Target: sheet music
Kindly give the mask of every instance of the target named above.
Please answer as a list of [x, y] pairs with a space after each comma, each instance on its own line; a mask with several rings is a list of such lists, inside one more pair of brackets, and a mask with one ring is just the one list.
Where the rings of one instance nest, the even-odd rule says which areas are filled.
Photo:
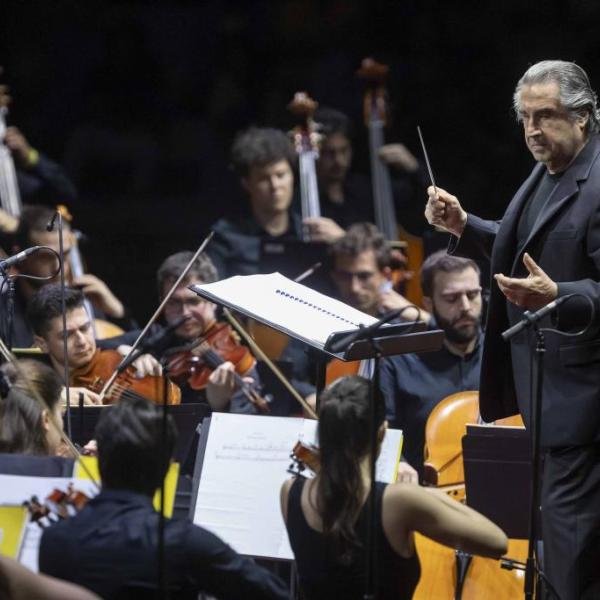
[[[193, 522], [208, 529], [223, 539], [240, 553], [252, 556], [292, 560], [293, 556], [280, 510], [280, 489], [283, 482], [291, 476], [286, 472], [291, 463], [290, 454], [296, 442], [302, 437], [308, 441], [315, 439], [317, 421], [285, 417], [271, 417], [214, 413], [212, 416], [195, 506]], [[390, 482], [395, 480], [402, 436], [400, 430], [391, 430], [386, 436], [377, 465], [379, 479]]]
[[293, 556], [280, 510], [279, 492], [283, 481], [291, 476], [286, 472], [291, 462], [290, 453], [300, 433], [303, 419], [215, 413], [212, 417], [195, 509], [193, 522], [210, 530], [223, 539], [241, 554], [292, 560]]
[[357, 329], [360, 324], [369, 325], [376, 322], [375, 318], [334, 299], [293, 281], [278, 273], [263, 275], [236, 276], [213, 283], [190, 286], [194, 291], [215, 301], [224, 304], [269, 324], [276, 324], [278, 328], [312, 345], [323, 346], [331, 334], [341, 331], [351, 331]]

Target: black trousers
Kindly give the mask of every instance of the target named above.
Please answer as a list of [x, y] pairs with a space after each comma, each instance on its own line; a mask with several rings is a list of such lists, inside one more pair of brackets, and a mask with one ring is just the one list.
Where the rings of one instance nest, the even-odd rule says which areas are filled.
[[551, 449], [546, 451], [541, 496], [542, 518], [542, 533], [544, 545], [544, 571], [558, 594], [560, 600], [600, 600], [600, 444], [592, 445]]

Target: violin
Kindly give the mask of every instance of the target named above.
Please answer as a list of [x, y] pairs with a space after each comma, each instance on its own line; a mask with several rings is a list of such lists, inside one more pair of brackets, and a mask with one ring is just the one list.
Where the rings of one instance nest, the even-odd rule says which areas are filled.
[[65, 490], [54, 488], [44, 501], [40, 502], [37, 496], [32, 496], [30, 500], [24, 502], [31, 516], [31, 522], [37, 522], [40, 527], [45, 527], [51, 524], [75, 515], [83, 509], [90, 499], [85, 493], [75, 489], [73, 483], [70, 481]]
[[290, 456], [292, 462], [288, 468], [287, 472], [297, 476], [307, 477], [307, 468], [316, 474], [320, 471], [320, 456], [319, 449], [315, 446], [299, 440], [294, 446]]
[[[148, 375], [142, 378], [136, 377], [136, 368], [130, 365], [121, 373], [117, 375], [114, 381], [104, 393], [103, 398], [103, 404], [113, 404], [127, 397], [141, 397], [158, 404], [163, 404], [165, 391], [167, 395], [167, 404], [181, 404], [181, 391], [175, 383], [168, 381], [166, 391], [165, 387], [165, 379], [161, 376]], [[70, 379], [70, 386], [84, 387], [96, 392], [101, 393], [106, 383], [121, 362], [123, 358], [117, 350], [97, 350], [91, 361], [84, 367], [71, 370]]]
[[204, 390], [208, 384], [211, 373], [225, 362], [231, 362], [235, 368], [234, 378], [236, 383], [251, 403], [255, 405], [259, 412], [265, 414], [270, 412], [268, 401], [257, 393], [243, 378], [256, 364], [256, 360], [248, 348], [240, 343], [228, 323], [215, 323], [205, 332], [204, 336], [186, 347], [172, 349], [165, 354], [166, 368], [170, 378], [180, 385], [186, 384], [194, 390]]

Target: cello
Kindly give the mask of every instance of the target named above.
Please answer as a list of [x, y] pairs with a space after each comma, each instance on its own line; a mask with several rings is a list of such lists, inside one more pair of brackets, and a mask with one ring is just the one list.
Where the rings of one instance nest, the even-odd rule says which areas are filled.
[[[412, 600], [428, 600], [432, 598], [454, 598], [458, 600], [475, 600], [481, 598], [491, 598], [502, 600], [521, 598], [523, 593], [523, 572], [501, 570], [499, 562], [491, 559], [460, 554], [417, 534], [415, 539], [421, 560], [422, 576]], [[462, 438], [465, 434], [467, 423], [484, 424], [479, 413], [479, 393], [475, 391], [466, 391], [453, 394], [442, 400], [431, 412], [426, 427], [424, 478], [428, 483], [445, 492], [457, 501], [465, 502], [464, 468], [462, 454]], [[527, 554], [527, 541], [510, 539], [507, 555], [523, 561]], [[496, 421], [495, 425], [523, 427], [523, 422], [519, 415]]]
[[404, 294], [409, 301], [418, 306], [422, 305], [422, 293], [419, 278], [408, 274], [418, 274], [424, 258], [424, 252], [422, 239], [406, 231], [397, 221], [391, 179], [388, 168], [380, 157], [380, 151], [385, 143], [384, 130], [388, 120], [387, 97], [385, 83], [389, 70], [389, 66], [378, 63], [370, 58], [365, 58], [357, 72], [357, 76], [367, 82], [363, 105], [364, 119], [368, 132], [375, 219], [375, 223], [386, 239], [399, 248], [406, 248], [406, 270], [396, 270], [395, 284], [403, 284]]

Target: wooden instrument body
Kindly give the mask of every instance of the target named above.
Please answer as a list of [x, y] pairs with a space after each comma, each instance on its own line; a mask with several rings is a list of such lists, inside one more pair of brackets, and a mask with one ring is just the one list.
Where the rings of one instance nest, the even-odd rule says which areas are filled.
[[[167, 381], [165, 390], [165, 379], [161, 376], [146, 376], [142, 378], [137, 378], [135, 368], [130, 366], [122, 374], [118, 375], [115, 381], [104, 396], [104, 404], [112, 404], [118, 402], [121, 398], [133, 395], [142, 397], [158, 404], [163, 404], [166, 391], [168, 404], [179, 404], [181, 400], [181, 391], [178, 386], [171, 381]], [[89, 364], [82, 368], [70, 370], [70, 386], [84, 387], [99, 393], [112, 375], [123, 358], [120, 353], [115, 350], [98, 350]]]
[[[509, 571], [501, 569], [499, 561], [475, 556], [470, 559], [460, 596], [455, 596], [457, 580], [457, 557], [455, 551], [416, 533], [415, 540], [421, 563], [422, 575], [412, 600], [429, 600], [446, 599], [477, 600], [490, 598], [501, 600], [515, 600], [523, 598], [524, 573], [520, 571]], [[462, 453], [462, 438], [466, 433], [466, 424], [471, 423], [481, 423], [477, 390], [455, 393], [441, 401], [430, 414], [426, 427], [425, 478], [431, 484], [444, 491], [457, 501], [465, 501], [464, 468]], [[507, 557], [524, 562], [527, 554], [527, 540], [509, 540]], [[498, 425], [524, 426], [521, 417], [517, 416], [495, 422]]]

